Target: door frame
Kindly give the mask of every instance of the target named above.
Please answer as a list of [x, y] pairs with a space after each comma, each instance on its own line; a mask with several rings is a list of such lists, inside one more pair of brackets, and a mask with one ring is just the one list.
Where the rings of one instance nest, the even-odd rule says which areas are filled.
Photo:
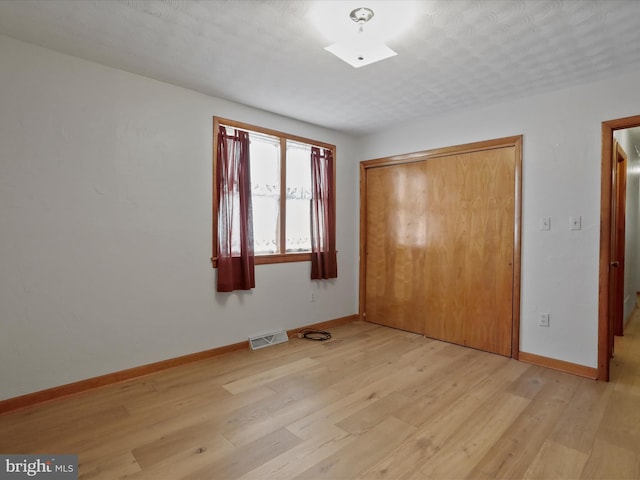
[[610, 375], [610, 360], [612, 352], [610, 341], [610, 336], [613, 331], [612, 319], [610, 315], [610, 278], [609, 273], [611, 258], [611, 231], [613, 218], [612, 203], [614, 190], [612, 184], [614, 177], [612, 168], [616, 167], [613, 161], [613, 132], [617, 130], [632, 128], [640, 126], [640, 115], [602, 122], [601, 181], [600, 230], [599, 275], [598, 308], [598, 356], [597, 379], [603, 381], [609, 381]]
[[515, 150], [514, 195], [513, 283], [512, 312], [511, 358], [518, 360], [520, 351], [520, 320], [521, 286], [521, 234], [522, 212], [522, 149], [523, 135], [514, 136], [453, 146], [439, 148], [363, 161], [360, 162], [360, 228], [359, 237], [360, 243], [359, 266], [359, 320], [367, 320], [364, 316], [366, 285], [366, 242], [367, 182], [367, 169], [398, 164], [416, 162], [440, 157], [508, 147], [512, 146]]

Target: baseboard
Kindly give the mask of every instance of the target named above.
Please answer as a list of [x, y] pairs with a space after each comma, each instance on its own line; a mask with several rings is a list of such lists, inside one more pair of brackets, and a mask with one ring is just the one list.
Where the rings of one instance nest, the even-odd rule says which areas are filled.
[[598, 373], [596, 368], [589, 367], [582, 365], [542, 356], [520, 351], [519, 360], [523, 362], [548, 368], [592, 379], [597, 379]]
[[[77, 394], [140, 377], [171, 368], [218, 356], [242, 349], [249, 349], [249, 341], [244, 341], [207, 350], [127, 369], [71, 383], [0, 401], [0, 415]], [[306, 328], [317, 329], [326, 329], [353, 322], [358, 320], [358, 314], [351, 315], [286, 331], [289, 337], [295, 336], [298, 332]]]

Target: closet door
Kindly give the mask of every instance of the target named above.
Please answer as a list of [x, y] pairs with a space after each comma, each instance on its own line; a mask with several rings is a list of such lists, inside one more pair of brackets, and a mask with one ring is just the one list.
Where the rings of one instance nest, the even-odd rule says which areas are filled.
[[366, 169], [366, 267], [365, 312], [367, 321], [423, 334], [425, 314], [425, 281], [426, 199], [425, 161]]
[[514, 286], [513, 281], [514, 266], [515, 178], [516, 155], [515, 148], [510, 146], [496, 149], [429, 159], [426, 170], [427, 200], [424, 204], [427, 210], [427, 233], [425, 265], [425, 323], [424, 332], [426, 336], [511, 357], [511, 348]]

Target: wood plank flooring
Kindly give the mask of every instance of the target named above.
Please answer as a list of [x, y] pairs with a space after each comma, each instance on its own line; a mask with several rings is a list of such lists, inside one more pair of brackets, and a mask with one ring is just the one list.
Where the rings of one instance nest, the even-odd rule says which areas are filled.
[[0, 453], [77, 453], [81, 479], [195, 479], [368, 479], [640, 479], [640, 311], [636, 311], [624, 337], [616, 339], [616, 357], [612, 363], [611, 383], [605, 384], [372, 324], [358, 322], [332, 329], [333, 339], [325, 343], [294, 339], [287, 343], [256, 351], [242, 351], [176, 368], [0, 417]]

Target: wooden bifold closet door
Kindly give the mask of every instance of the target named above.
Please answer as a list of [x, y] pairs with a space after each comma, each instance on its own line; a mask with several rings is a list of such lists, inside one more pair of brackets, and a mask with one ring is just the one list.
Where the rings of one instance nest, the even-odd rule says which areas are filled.
[[512, 137], [519, 141], [489, 149], [483, 141], [477, 150], [464, 145], [458, 153], [418, 156], [414, 156], [407, 162], [387, 160], [363, 162], [364, 270], [361, 275], [364, 291], [361, 307], [366, 321], [423, 334], [429, 337], [512, 357], [514, 340], [514, 303], [519, 297], [519, 282], [515, 282], [516, 272], [519, 276], [519, 221], [519, 181], [520, 137]]

